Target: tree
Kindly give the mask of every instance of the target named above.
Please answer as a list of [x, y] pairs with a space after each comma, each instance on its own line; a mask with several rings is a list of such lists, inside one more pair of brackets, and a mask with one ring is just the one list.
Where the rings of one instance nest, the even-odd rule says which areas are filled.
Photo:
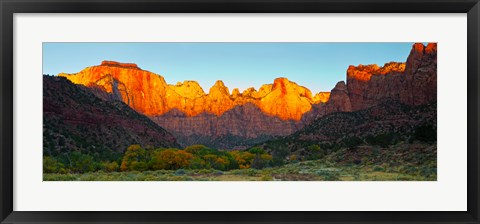
[[203, 145], [193, 145], [191, 146], [185, 147], [185, 151], [190, 153], [194, 155], [200, 154], [199, 153], [200, 151], [204, 149], [208, 149], [209, 148]]
[[433, 142], [437, 140], [437, 132], [432, 125], [428, 124], [426, 125], [420, 126], [417, 128], [416, 129], [414, 133], [414, 138], [417, 140], [425, 142]]
[[211, 154], [207, 154], [202, 157], [203, 159], [206, 163], [206, 167], [209, 168], [214, 168], [214, 165], [218, 157], [217, 155]]
[[251, 167], [257, 169], [262, 169], [270, 165], [270, 164], [272, 160], [272, 156], [267, 154], [256, 154], [254, 159], [251, 164]]
[[202, 169], [206, 167], [206, 163], [202, 158], [194, 156], [190, 162], [189, 168], [192, 169]]
[[180, 150], [175, 153], [174, 164], [174, 169], [185, 168], [187, 168], [190, 164], [190, 162], [193, 157], [194, 156], [190, 153], [183, 150]]
[[324, 157], [325, 153], [324, 152], [319, 145], [314, 144], [307, 147], [307, 159], [312, 159], [312, 160], [316, 159], [320, 159]]
[[342, 142], [344, 143], [346, 147], [351, 148], [359, 145], [363, 143], [363, 140], [360, 138], [356, 136], [354, 136], [352, 137], [347, 138]]
[[264, 154], [266, 153], [264, 149], [257, 147], [256, 147], [249, 149], [249, 152], [253, 154]]
[[43, 172], [46, 173], [65, 173], [66, 171], [64, 168], [64, 164], [63, 164], [59, 162], [54, 158], [49, 156], [44, 156], [43, 159]]
[[213, 169], [214, 168], [218, 170], [227, 170], [229, 169], [230, 161], [227, 156], [220, 156], [222, 157], [217, 157], [213, 165]]
[[108, 162], [104, 162], [103, 167], [104, 165], [104, 170], [110, 172], [114, 172], [118, 170], [119, 166], [117, 162], [116, 161], [110, 162], [106, 161]]
[[70, 169], [74, 172], [83, 173], [87, 172], [91, 172], [95, 170], [95, 165], [94, 160], [92, 156], [86, 154], [82, 154], [82, 153], [78, 151], [74, 151], [69, 155], [70, 161]]
[[170, 169], [174, 170], [182, 168], [188, 168], [193, 157], [194, 156], [190, 153], [184, 150], [171, 149], [167, 149], [163, 150], [155, 151], [151, 161], [151, 167], [156, 170], [163, 169], [167, 170]]
[[273, 162], [272, 160], [273, 165], [277, 166], [279, 165], [283, 165], [285, 159], [291, 152], [287, 145], [285, 143], [277, 141], [273, 142], [271, 142], [267, 144], [267, 146], [270, 150], [272, 154], [273, 158]]
[[236, 163], [240, 169], [246, 169], [250, 168], [251, 165], [253, 160], [255, 157], [255, 155], [249, 152], [243, 151], [231, 151], [230, 153], [234, 159]]
[[140, 167], [138, 163], [143, 163], [146, 165], [147, 158], [148, 158], [146, 150], [144, 149], [139, 145], [132, 145], [127, 148], [127, 149], [125, 153], [120, 167], [121, 171], [128, 171], [137, 170], [134, 168], [142, 168], [145, 166], [142, 164], [140, 164]]

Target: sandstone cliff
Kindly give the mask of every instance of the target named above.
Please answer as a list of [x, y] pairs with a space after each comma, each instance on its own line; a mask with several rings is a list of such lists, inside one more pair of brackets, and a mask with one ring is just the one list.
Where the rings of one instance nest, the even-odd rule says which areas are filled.
[[389, 99], [397, 99], [408, 105], [419, 105], [427, 103], [436, 99], [437, 73], [437, 43], [431, 43], [426, 46], [422, 44], [418, 43], [413, 45], [412, 49], [406, 63], [397, 63], [393, 62], [387, 63], [382, 67], [375, 65], [368, 65], [350, 66], [347, 71], [347, 90], [353, 111], [365, 109], [375, 105], [384, 100]]
[[231, 93], [221, 80], [217, 81], [206, 94], [196, 81], [186, 81], [172, 85], [168, 85], [162, 76], [141, 69], [134, 63], [121, 63], [109, 61], [104, 61], [98, 66], [89, 67], [75, 74], [58, 74], [65, 77], [74, 83], [101, 90], [110, 94], [105, 98], [120, 99], [137, 111], [149, 116], [160, 116], [174, 109], [182, 112], [187, 116], [196, 116], [203, 113], [209, 113], [219, 116], [235, 107], [250, 103], [256, 105], [265, 114], [278, 117], [283, 120], [300, 120], [303, 114], [310, 110], [312, 104], [326, 102], [329, 96], [327, 92], [319, 93], [313, 98], [310, 90], [284, 78], [275, 79], [273, 84], [265, 84], [257, 91], [252, 87], [241, 93], [236, 89]]
[[[436, 63], [437, 45], [433, 43], [426, 45], [414, 44], [406, 63], [390, 62], [381, 67], [376, 65], [367, 65], [351, 66], [347, 69], [346, 82], [341, 81], [329, 92], [321, 92], [313, 95], [309, 89], [284, 78], [276, 78], [272, 84], [266, 84], [257, 89], [249, 88], [242, 92], [235, 88], [231, 92], [220, 79], [206, 93], [196, 81], [186, 81], [171, 85], [167, 84], [162, 76], [140, 69], [136, 64], [105, 61], [100, 65], [89, 67], [76, 74], [60, 74], [75, 83], [87, 86], [101, 98], [111, 100], [121, 100], [137, 111], [148, 116], [178, 137], [180, 141], [186, 144], [208, 144], [214, 142], [220, 142], [217, 146], [233, 146], [239, 142], [243, 144], [252, 139], [262, 139], [266, 136], [282, 136], [290, 134], [316, 119], [335, 112], [349, 112], [367, 109], [386, 100], [397, 100], [408, 105], [420, 105], [436, 100]], [[232, 144], [223, 144], [219, 139], [222, 139]]]

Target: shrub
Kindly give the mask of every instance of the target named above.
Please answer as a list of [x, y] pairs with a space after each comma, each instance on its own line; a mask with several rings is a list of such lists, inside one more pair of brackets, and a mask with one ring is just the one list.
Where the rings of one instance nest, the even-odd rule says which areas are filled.
[[143, 164], [138, 164], [138, 162], [143, 162], [144, 164], [147, 160], [147, 153], [145, 149], [144, 149], [139, 145], [132, 145], [127, 148], [127, 149], [125, 153], [120, 167], [121, 171], [129, 171], [136, 170], [133, 168], [143, 168]]
[[382, 167], [378, 166], [374, 166], [373, 169], [373, 171], [378, 172], [382, 172], [386, 170]]
[[291, 155], [289, 158], [290, 161], [293, 162], [298, 162], [298, 158], [297, 155]]
[[257, 154], [252, 162], [251, 167], [257, 169], [262, 169], [268, 166], [270, 166], [270, 164], [272, 160], [272, 156], [271, 156], [267, 154]]
[[416, 128], [414, 134], [414, 138], [419, 141], [428, 142], [433, 142], [437, 140], [437, 133], [433, 126], [428, 124], [429, 125], [426, 125], [420, 126]]
[[363, 144], [363, 140], [356, 136], [352, 137], [351, 137], [344, 140], [344, 142], [345, 146], [350, 148], [353, 147], [360, 145], [362, 142]]
[[339, 172], [335, 171], [331, 171], [323, 170], [322, 171], [318, 171], [317, 174], [318, 175], [322, 176], [325, 181], [335, 181], [339, 180]]
[[151, 163], [151, 167], [156, 170], [163, 169], [170, 170], [174, 170], [182, 168], [188, 168], [193, 157], [194, 156], [190, 153], [185, 151], [186, 150], [169, 149], [165, 149], [167, 150], [162, 150], [154, 152], [154, 156], [152, 158]]
[[398, 142], [399, 138], [398, 134], [394, 133], [384, 133], [374, 136], [368, 136], [366, 139], [366, 140], [369, 144], [376, 145], [383, 147], [387, 147], [390, 145], [396, 144]]
[[261, 148], [255, 147], [248, 150], [248, 151], [253, 154], [263, 154], [267, 153]]
[[190, 162], [189, 168], [192, 169], [201, 169], [205, 168], [206, 162], [201, 158], [197, 157], [193, 157], [191, 161]]
[[264, 175], [261, 177], [261, 181], [272, 181], [273, 179], [274, 178], [270, 175]]
[[272, 154], [273, 159], [272, 160], [272, 165], [277, 166], [283, 165], [286, 157], [287, 158], [290, 154], [291, 152], [290, 150], [286, 144], [281, 142], [269, 142], [266, 147], [269, 149]]
[[43, 159], [43, 173], [66, 173], [66, 171], [64, 168], [64, 164], [63, 164], [59, 162], [54, 158], [49, 156], [44, 156]]
[[119, 167], [118, 163], [115, 161], [111, 162], [105, 162], [103, 165], [105, 171], [112, 172], [118, 171]]
[[324, 158], [325, 154], [324, 150], [321, 149], [319, 145], [314, 144], [307, 147], [307, 152], [306, 159], [312, 160]]
[[130, 165], [130, 169], [136, 171], [146, 171], [148, 168], [148, 166], [146, 162], [142, 161], [132, 161]]
[[238, 168], [242, 169], [246, 169], [250, 168], [251, 165], [253, 160], [255, 157], [255, 155], [249, 152], [245, 151], [231, 151], [230, 154], [233, 158], [236, 164], [237, 166], [238, 164]]
[[199, 152], [205, 149], [207, 149], [209, 148], [203, 145], [192, 145], [184, 148], [185, 151], [190, 153], [194, 155], [200, 154], [199, 153]]
[[77, 151], [73, 152], [69, 155], [71, 163], [69, 168], [74, 172], [81, 173], [87, 172], [91, 172], [95, 170], [95, 166], [93, 157], [91, 156], [86, 154], [82, 154], [81, 152]]
[[179, 176], [185, 175], [186, 173], [187, 172], [183, 169], [179, 169], [175, 171], [174, 174], [174, 175]]

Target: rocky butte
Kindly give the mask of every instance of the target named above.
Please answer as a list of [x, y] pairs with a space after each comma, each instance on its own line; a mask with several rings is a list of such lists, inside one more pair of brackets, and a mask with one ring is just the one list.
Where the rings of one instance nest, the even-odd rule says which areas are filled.
[[382, 68], [375, 65], [360, 66], [350, 66], [347, 71], [347, 87], [348, 97], [353, 111], [366, 109], [377, 104], [386, 99], [396, 99], [407, 105], [421, 105], [436, 100], [437, 94], [437, 43], [430, 43], [426, 46], [420, 43], [414, 44], [408, 57], [406, 63], [386, 63]]
[[162, 76], [139, 68], [136, 64], [104, 61], [99, 65], [86, 68], [75, 74], [60, 74], [74, 83], [87, 86], [104, 99], [121, 100], [137, 111], [148, 116], [158, 124], [174, 134], [181, 144], [205, 144], [218, 147], [232, 147], [236, 145], [248, 145], [273, 136], [284, 136], [294, 132], [317, 118], [336, 112], [348, 112], [367, 109], [386, 100], [396, 100], [409, 105], [421, 105], [436, 99], [436, 83], [437, 43], [431, 43], [426, 46], [417, 42], [413, 47], [405, 63], [390, 62], [381, 67], [377, 65], [367, 65], [349, 66], [346, 73], [346, 83], [342, 80], [329, 92], [321, 92], [313, 95], [309, 89], [284, 78], [276, 78], [272, 84], [265, 84], [258, 89], [250, 88], [242, 92], [237, 89], [229, 90], [220, 79], [206, 93], [196, 81], [184, 81], [173, 85], [167, 84]]
[[291, 81], [286, 78], [276, 78], [273, 84], [263, 85], [258, 91], [253, 88], [246, 89], [242, 94], [236, 89], [231, 93], [221, 80], [217, 81], [206, 94], [196, 81], [188, 81], [180, 82], [175, 85], [170, 85], [166, 83], [163, 77], [154, 73], [140, 69], [136, 64], [107, 61], [103, 61], [100, 65], [89, 67], [75, 74], [68, 74], [62, 73], [58, 75], [65, 77], [74, 83], [102, 90], [113, 95], [113, 98], [121, 100], [139, 112], [149, 116], [160, 116], [175, 109], [189, 116], [196, 116], [202, 113], [214, 114], [219, 116], [235, 107], [249, 103], [254, 104], [266, 114], [278, 117], [283, 120], [300, 120], [303, 114], [311, 109], [312, 104], [325, 103], [328, 99], [328, 93], [319, 93], [313, 97], [310, 90]]

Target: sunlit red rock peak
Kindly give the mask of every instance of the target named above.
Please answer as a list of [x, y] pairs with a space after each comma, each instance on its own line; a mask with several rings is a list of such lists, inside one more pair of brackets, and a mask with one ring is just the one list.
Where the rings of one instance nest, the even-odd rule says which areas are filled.
[[402, 73], [405, 71], [406, 63], [389, 62], [383, 65], [385, 66], [381, 67], [375, 64], [365, 65], [361, 64], [357, 66], [350, 65], [347, 71], [347, 76], [358, 80], [365, 81], [369, 81], [372, 76], [375, 75], [384, 75], [394, 73]]
[[231, 92], [220, 79], [206, 93], [196, 81], [188, 81], [180, 82], [175, 85], [170, 85], [166, 83], [163, 77], [154, 73], [140, 69], [135, 63], [122, 63], [111, 61], [103, 61], [100, 65], [89, 67], [75, 74], [59, 74], [76, 84], [80, 84], [94, 88], [98, 88], [113, 95], [116, 99], [120, 99], [136, 110], [148, 116], [160, 116], [174, 109], [178, 110], [189, 116], [194, 116], [204, 113], [214, 114], [219, 116], [235, 107], [249, 103], [254, 104], [266, 114], [279, 117], [284, 120], [300, 120], [303, 114], [309, 111], [313, 104], [328, 102], [329, 92], [318, 93], [314, 97], [309, 89], [282, 77], [274, 80], [272, 84], [262, 85], [258, 91], [252, 87], [247, 89], [242, 93], [236, 88]]
[[264, 84], [257, 90], [252, 87], [241, 92], [236, 87], [231, 90], [219, 79], [207, 92], [195, 81], [188, 81], [180, 82], [174, 85], [167, 84], [162, 76], [139, 68], [136, 64], [110, 61], [104, 61], [99, 65], [86, 68], [75, 74], [60, 74], [76, 84], [81, 84], [92, 88], [96, 88], [111, 94], [115, 99], [119, 99], [137, 111], [149, 116], [161, 116], [172, 110], [180, 111], [188, 116], [196, 116], [203, 113], [212, 114], [219, 116], [236, 107], [247, 104], [253, 104], [266, 114], [278, 117], [284, 120], [293, 120], [300, 121], [303, 115], [311, 110], [314, 105], [326, 104], [325, 113], [340, 111], [352, 111], [368, 108], [380, 100], [389, 98], [398, 99], [404, 103], [416, 105], [435, 99], [436, 95], [436, 61], [437, 43], [431, 43], [426, 46], [420, 43], [413, 45], [406, 63], [392, 62], [386, 63], [381, 67], [377, 65], [367, 65], [349, 66], [347, 70], [346, 83], [342, 81], [330, 92], [322, 92], [314, 94], [307, 88], [297, 84], [284, 77], [276, 78], [272, 84]]
[[137, 69], [141, 69], [134, 63], [123, 63], [112, 61], [108, 61], [104, 60], [106, 61], [102, 61], [101, 66], [108, 66], [117, 67], [126, 68]]

